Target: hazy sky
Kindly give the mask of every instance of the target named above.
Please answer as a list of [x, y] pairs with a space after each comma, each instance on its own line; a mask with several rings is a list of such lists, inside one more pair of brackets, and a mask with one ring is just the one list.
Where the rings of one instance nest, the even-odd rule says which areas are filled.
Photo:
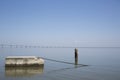
[[7, 43], [11, 44], [15, 43], [20, 44], [26, 43], [27, 44], [51, 45], [59, 45], [88, 46], [120, 46], [120, 0], [0, 0], [0, 43]]

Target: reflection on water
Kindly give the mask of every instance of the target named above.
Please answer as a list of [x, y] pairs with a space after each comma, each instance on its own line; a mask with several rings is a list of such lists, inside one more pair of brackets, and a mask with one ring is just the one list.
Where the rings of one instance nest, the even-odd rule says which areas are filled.
[[5, 67], [5, 73], [6, 77], [19, 77], [32, 76], [38, 74], [42, 74], [44, 69], [44, 64], [43, 66], [35, 67]]
[[78, 65], [78, 58], [75, 58], [75, 65]]

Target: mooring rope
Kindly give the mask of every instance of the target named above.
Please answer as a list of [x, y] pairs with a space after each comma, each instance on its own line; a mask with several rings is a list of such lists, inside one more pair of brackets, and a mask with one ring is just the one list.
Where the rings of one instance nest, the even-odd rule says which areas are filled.
[[[51, 61], [56, 62], [68, 64], [72, 64], [75, 65], [75, 63], [68, 62], [56, 60], [43, 57], [38, 57], [40, 58]], [[77, 65], [82, 66], [89, 66], [87, 65], [81, 64], [77, 64]]]

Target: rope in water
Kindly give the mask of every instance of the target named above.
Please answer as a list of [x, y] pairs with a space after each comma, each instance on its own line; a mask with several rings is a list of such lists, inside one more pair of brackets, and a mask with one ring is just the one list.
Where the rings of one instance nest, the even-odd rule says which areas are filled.
[[[43, 57], [39, 57], [42, 58], [43, 58], [43, 59], [55, 62], [63, 63], [67, 64], [71, 64], [75, 65], [75, 63], [68, 62], [56, 60]], [[77, 64], [77, 65], [82, 66], [89, 66], [87, 65], [81, 64]]]

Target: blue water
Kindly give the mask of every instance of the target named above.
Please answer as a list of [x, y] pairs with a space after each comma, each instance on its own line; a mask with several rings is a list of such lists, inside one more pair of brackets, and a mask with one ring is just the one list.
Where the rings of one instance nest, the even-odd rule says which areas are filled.
[[79, 52], [79, 61], [78, 59], [79, 64], [84, 64], [89, 66], [81, 67], [78, 65], [68, 64], [56, 62], [48, 61], [50, 60], [45, 60], [45, 64], [44, 67], [37, 68], [33, 68], [13, 69], [6, 69], [4, 66], [5, 62], [5, 58], [8, 56], [36, 56], [43, 57], [56, 60], [70, 62], [74, 63], [74, 48], [0, 48], [0, 80], [120, 80], [120, 58], [120, 48], [78, 48]]

